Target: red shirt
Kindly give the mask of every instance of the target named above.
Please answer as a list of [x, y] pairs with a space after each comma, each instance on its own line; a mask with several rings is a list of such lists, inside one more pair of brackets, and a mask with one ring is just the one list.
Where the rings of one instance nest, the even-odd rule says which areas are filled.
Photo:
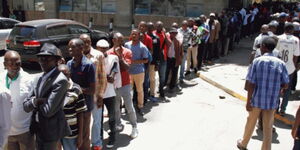
[[[123, 49], [119, 49], [122, 51], [122, 57], [125, 62], [129, 64], [131, 64], [132, 60], [132, 54], [131, 50], [128, 49], [124, 47], [121, 48]], [[130, 76], [128, 70], [122, 70], [121, 68], [121, 72], [122, 86], [124, 86], [130, 84]], [[113, 48], [107, 51], [108, 56], [109, 55], [116, 55], [116, 53], [115, 53]]]
[[154, 31], [154, 35], [155, 34], [159, 37], [160, 41], [160, 49], [163, 49], [164, 59], [167, 60], [167, 47], [165, 42], [164, 47], [163, 46], [164, 41], [166, 37], [165, 36], [164, 32], [162, 30], [159, 34], [157, 31]]
[[143, 44], [147, 47], [150, 52], [152, 48], [153, 50], [153, 43], [152, 39], [149, 35], [145, 34], [144, 35], [144, 39], [142, 41]]

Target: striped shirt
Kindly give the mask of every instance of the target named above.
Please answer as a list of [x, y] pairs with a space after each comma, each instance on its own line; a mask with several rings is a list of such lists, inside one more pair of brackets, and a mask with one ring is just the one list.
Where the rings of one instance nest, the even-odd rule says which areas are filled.
[[75, 83], [73, 83], [70, 79], [70, 87], [67, 92], [65, 100], [66, 105], [65, 103], [64, 110], [65, 116], [72, 133], [70, 136], [64, 137], [67, 138], [76, 138], [78, 134], [78, 128], [77, 115], [82, 112], [87, 111], [87, 108], [83, 94], [79, 85]]
[[254, 107], [262, 109], [276, 109], [278, 106], [279, 99], [281, 86], [282, 84], [286, 84], [289, 82], [289, 78], [286, 67], [284, 62], [278, 58], [274, 57], [273, 54], [269, 53], [265, 53], [264, 55], [258, 58], [254, 59], [253, 64], [251, 65], [247, 75], [247, 79], [250, 83], [255, 84], [255, 87], [254, 92], [252, 96], [251, 103], [252, 107]]

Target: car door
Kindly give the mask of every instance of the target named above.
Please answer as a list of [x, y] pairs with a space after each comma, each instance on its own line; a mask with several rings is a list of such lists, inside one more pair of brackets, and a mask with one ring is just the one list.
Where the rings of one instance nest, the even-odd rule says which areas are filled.
[[70, 57], [68, 50], [68, 44], [69, 42], [72, 38], [72, 36], [69, 29], [66, 24], [59, 24], [61, 25], [56, 25], [47, 27], [47, 33], [49, 40], [50, 38], [51, 43], [55, 44], [62, 52], [63, 56], [66, 58]]

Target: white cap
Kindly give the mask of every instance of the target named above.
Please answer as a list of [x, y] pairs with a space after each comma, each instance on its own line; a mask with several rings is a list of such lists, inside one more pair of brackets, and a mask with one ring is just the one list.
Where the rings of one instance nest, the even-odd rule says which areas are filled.
[[96, 45], [98, 47], [105, 48], [109, 48], [109, 44], [106, 40], [102, 39], [98, 41]]
[[300, 31], [300, 24], [297, 22], [293, 22], [294, 30], [296, 31]]

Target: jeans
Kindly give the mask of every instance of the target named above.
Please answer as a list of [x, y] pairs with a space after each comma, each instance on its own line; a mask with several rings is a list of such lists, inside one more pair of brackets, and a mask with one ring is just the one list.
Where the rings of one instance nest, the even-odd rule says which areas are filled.
[[187, 51], [186, 53], [185, 51], [183, 56], [181, 65], [180, 70], [180, 75], [179, 80], [183, 80], [184, 78], [185, 65], [187, 56]]
[[[103, 101], [105, 106], [106, 106], [108, 113], [109, 121], [108, 119], [110, 132], [109, 135], [109, 139], [113, 141], [115, 141], [115, 97], [110, 97], [108, 98], [104, 98]], [[102, 116], [102, 120], [101, 124], [103, 125], [103, 114]], [[103, 126], [101, 130], [102, 131], [101, 134], [102, 132], [102, 136], [103, 138]], [[103, 113], [103, 108], [102, 110], [102, 115]]]
[[130, 84], [128, 85], [126, 85], [120, 88], [116, 89], [117, 96], [116, 97], [115, 107], [116, 119], [116, 123], [117, 125], [121, 124], [121, 113], [120, 108], [121, 98], [123, 98], [124, 104], [127, 111], [128, 117], [129, 115], [129, 120], [131, 124], [133, 127], [137, 127], [137, 119], [135, 110], [133, 106], [133, 103], [131, 99], [131, 88]]
[[296, 71], [292, 74], [294, 74], [293, 77], [292, 81], [289, 82], [292, 82], [291, 89], [291, 90], [296, 91], [297, 79], [297, 70], [294, 70]]
[[61, 141], [61, 143], [63, 147], [64, 150], [77, 150], [77, 138], [63, 138]]
[[206, 45], [205, 40], [201, 40], [201, 44], [198, 45], [198, 55], [197, 57], [198, 61], [197, 68], [200, 69], [201, 69], [202, 63], [206, 60], [207, 54], [206, 49]]
[[143, 86], [144, 96], [144, 103], [145, 103], [149, 96], [149, 89], [150, 85], [149, 70], [149, 64], [145, 64], [145, 74]]
[[161, 60], [159, 66], [159, 71], [158, 69], [159, 77], [159, 93], [162, 95], [164, 95], [164, 93], [163, 89], [165, 85], [166, 74], [167, 64], [165, 60]]
[[171, 70], [172, 72], [171, 81], [169, 87], [171, 89], [173, 89], [175, 87], [177, 79], [178, 72], [178, 68], [180, 67], [176, 66], [176, 59], [174, 58], [168, 58], [167, 60], [167, 64], [166, 77], [165, 82], [169, 81], [168, 80], [169, 74]]
[[291, 88], [292, 82], [291, 82], [293, 78], [294, 73], [293, 73], [289, 75], [289, 82], [290, 80], [289, 84], [288, 89], [287, 88], [285, 92], [284, 92], [280, 108], [280, 111], [286, 112], [285, 111], [288, 104], [289, 98], [289, 97], [291, 93]]
[[103, 134], [101, 128], [102, 130], [102, 124], [103, 108], [97, 108], [97, 106], [95, 106], [92, 112], [93, 120], [91, 136], [91, 141], [93, 146], [102, 146], [103, 140], [102, 141], [103, 136], [102, 136]]

